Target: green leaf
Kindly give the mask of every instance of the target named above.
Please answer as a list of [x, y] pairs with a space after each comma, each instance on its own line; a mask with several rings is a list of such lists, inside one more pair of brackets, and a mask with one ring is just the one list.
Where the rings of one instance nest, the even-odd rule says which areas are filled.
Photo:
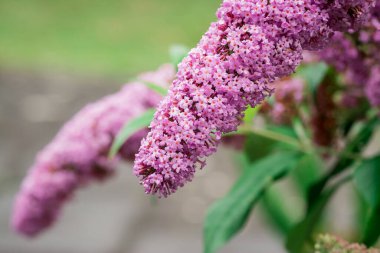
[[185, 46], [181, 45], [173, 45], [172, 47], [171, 45], [170, 51], [169, 49], [171, 62], [176, 68], [181, 61], [186, 57], [190, 50], [190, 49]]
[[323, 192], [317, 200], [313, 205], [308, 211], [303, 220], [296, 225], [289, 233], [286, 242], [286, 247], [289, 253], [298, 253], [309, 252], [313, 245], [311, 238], [313, 233], [328, 202], [336, 191], [341, 185], [347, 181], [346, 179], [341, 181], [329, 189]]
[[354, 182], [358, 191], [367, 203], [369, 207], [369, 213], [365, 223], [364, 233], [363, 235], [362, 242], [366, 244], [367, 246], [371, 246], [376, 243], [380, 235], [380, 183], [380, 156], [365, 160], [356, 168], [354, 175]]
[[145, 112], [145, 113], [138, 117], [127, 122], [120, 131], [117, 135], [112, 145], [109, 153], [109, 157], [112, 158], [118, 153], [120, 149], [130, 136], [131, 136], [136, 132], [141, 129], [145, 127], [148, 127], [154, 116], [155, 110], [156, 109], [150, 109]]
[[283, 176], [294, 167], [298, 159], [298, 153], [278, 153], [268, 156], [245, 168], [241, 176], [235, 184], [232, 189], [225, 197], [214, 203], [207, 213], [204, 228], [204, 253], [214, 253], [238, 232], [246, 222], [252, 209], [266, 188], [276, 180]]
[[367, 218], [365, 224], [364, 233], [361, 242], [365, 244], [365, 245], [369, 247], [375, 245], [379, 238], [380, 234], [380, 226], [379, 228], [380, 220], [380, 204], [378, 207], [374, 208], [370, 208], [368, 217]]
[[359, 192], [371, 207], [376, 207], [380, 202], [380, 156], [362, 161], [356, 169], [354, 173], [354, 179], [355, 185]]
[[[282, 233], [286, 235], [292, 226], [296, 224], [297, 218], [302, 217], [302, 213], [297, 213], [297, 210], [302, 210], [302, 208], [296, 208], [294, 205], [298, 203], [292, 203], [289, 209], [289, 199], [286, 198], [286, 189], [277, 189], [277, 185], [273, 185], [264, 194], [262, 203], [265, 210], [265, 214], [270, 218], [273, 225]], [[322, 161], [314, 154], [304, 154], [301, 158], [295, 168], [291, 171], [291, 175], [299, 191], [298, 197], [306, 199], [309, 187], [319, 179], [322, 171]]]
[[358, 191], [356, 191], [353, 197], [354, 197], [354, 203], [355, 209], [354, 211], [355, 215], [354, 220], [355, 224], [355, 229], [354, 229], [358, 235], [363, 235], [365, 230], [368, 214], [369, 206], [362, 196]]
[[[278, 189], [277, 185], [272, 185], [266, 189], [260, 204], [268, 219], [279, 232], [285, 235], [289, 229], [295, 222], [297, 217], [299, 217], [293, 209], [294, 205], [290, 208], [288, 199], [284, 199], [281, 193], [282, 189]], [[279, 142], [272, 139], [251, 133], [246, 135], [245, 150], [245, 165], [252, 163], [269, 155], [277, 150], [283, 150], [286, 148]], [[294, 131], [291, 128], [283, 126], [275, 127], [270, 128], [276, 133], [291, 137], [295, 137]]]
[[245, 156], [249, 161], [251, 163], [263, 158], [264, 157], [270, 154], [273, 150], [277, 142], [271, 139], [269, 139], [265, 137], [251, 133], [250, 133], [246, 135], [245, 148], [244, 146], [245, 152]]
[[320, 63], [314, 63], [300, 66], [297, 70], [295, 76], [297, 76], [305, 80], [306, 82], [310, 87], [313, 92], [317, 89], [318, 85], [322, 82], [325, 77], [327, 73], [329, 68], [328, 65], [322, 62], [318, 62]]
[[260, 109], [260, 106], [257, 106], [253, 108], [250, 106], [245, 110], [244, 115], [243, 121], [245, 123], [243, 124], [252, 125], [253, 121], [254, 118]]
[[[250, 128], [251, 131], [246, 134], [245, 151], [246, 156], [251, 163], [268, 155], [275, 150], [289, 150], [289, 146], [293, 147], [297, 145], [297, 140], [293, 137], [297, 137], [296, 136], [292, 128], [284, 126], [268, 126], [265, 128]], [[293, 144], [293, 146], [286, 143], [289, 142]], [[287, 141], [285, 144], [281, 142]]]
[[306, 199], [307, 194], [311, 186], [317, 182], [320, 178], [322, 173], [323, 163], [319, 157], [315, 154], [305, 154], [300, 160], [300, 161], [294, 170], [292, 171], [292, 175], [295, 181], [298, 188]]
[[168, 92], [169, 91], [165, 88], [156, 84], [149, 82], [140, 81], [143, 83], [150, 89], [163, 96], [166, 96]]
[[288, 199], [283, 197], [285, 196], [284, 189], [281, 189], [276, 183], [265, 190], [262, 199], [262, 207], [264, 211], [264, 215], [268, 217], [275, 228], [285, 236], [289, 231], [300, 218], [300, 213], [296, 211], [301, 209], [295, 207], [294, 203], [290, 203]]

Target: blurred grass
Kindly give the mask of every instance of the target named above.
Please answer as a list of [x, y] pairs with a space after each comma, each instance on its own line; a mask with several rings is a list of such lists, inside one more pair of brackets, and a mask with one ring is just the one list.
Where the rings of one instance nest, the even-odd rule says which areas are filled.
[[168, 49], [172, 44], [179, 43], [192, 47], [197, 43], [211, 21], [215, 20], [215, 11], [221, 0], [74, 0], [0, 0], [0, 66], [45, 69], [51, 68], [79, 72], [123, 76], [129, 75], [142, 70], [151, 69], [169, 60]]

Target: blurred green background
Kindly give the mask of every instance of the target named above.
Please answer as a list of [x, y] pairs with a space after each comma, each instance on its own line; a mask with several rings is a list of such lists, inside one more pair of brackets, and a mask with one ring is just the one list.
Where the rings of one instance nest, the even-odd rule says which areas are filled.
[[179, 43], [191, 47], [195, 46], [211, 21], [215, 20], [215, 11], [220, 3], [219, 0], [115, 0], [0, 0], [0, 66], [40, 69], [48, 68], [63, 71], [91, 74], [110, 75], [122, 77], [131, 76], [139, 71], [152, 69], [169, 60], [168, 49], [172, 44]]

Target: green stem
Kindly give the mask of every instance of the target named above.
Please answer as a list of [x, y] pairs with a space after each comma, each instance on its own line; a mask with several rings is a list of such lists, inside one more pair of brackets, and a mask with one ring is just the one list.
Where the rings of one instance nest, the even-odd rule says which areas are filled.
[[293, 128], [298, 137], [299, 141], [301, 142], [303, 147], [307, 154], [308, 153], [317, 153], [317, 151], [309, 137], [309, 136], [306, 131], [303, 124], [300, 119], [296, 118], [293, 122]]
[[224, 136], [228, 136], [241, 134], [244, 134], [253, 133], [260, 136], [273, 140], [285, 143], [296, 148], [301, 150], [302, 148], [300, 143], [295, 139], [285, 135], [275, 132], [265, 129], [258, 128], [252, 127], [241, 127], [237, 132], [233, 133], [229, 133]]
[[265, 214], [273, 225], [282, 235], [286, 235], [289, 231], [296, 223], [300, 216], [297, 212], [294, 212], [294, 210], [300, 210], [290, 205], [286, 198], [284, 200], [283, 193], [280, 188], [279, 190], [275, 185], [271, 185], [264, 193], [262, 199], [262, 207]]
[[290, 253], [300, 253], [305, 252], [305, 247], [313, 245], [312, 235], [329, 201], [335, 192], [345, 183], [352, 179], [352, 175], [348, 175], [348, 176], [339, 181], [327, 189], [324, 190], [319, 197], [308, 210], [303, 220], [299, 223], [289, 232], [288, 237], [286, 243], [286, 247]]
[[[351, 152], [349, 152], [346, 150], [342, 150], [337, 156], [341, 158], [348, 158], [359, 161], [363, 159], [363, 157], [359, 154]], [[337, 150], [333, 148], [323, 147], [314, 147], [315, 150], [318, 151], [319, 154], [322, 154], [327, 153], [331, 155], [332, 154], [336, 154], [337, 152]]]
[[[339, 159], [337, 161], [330, 171], [310, 188], [308, 199], [308, 207], [310, 208], [317, 199], [318, 199], [326, 185], [330, 180], [344, 171], [350, 167], [358, 159], [349, 157], [345, 154], [355, 154], [355, 156], [358, 156], [368, 144], [374, 132], [375, 128], [379, 122], [379, 119], [377, 115], [371, 117], [368, 122], [363, 127], [355, 137], [348, 143], [346, 147], [338, 156]], [[360, 160], [362, 158], [359, 156]]]

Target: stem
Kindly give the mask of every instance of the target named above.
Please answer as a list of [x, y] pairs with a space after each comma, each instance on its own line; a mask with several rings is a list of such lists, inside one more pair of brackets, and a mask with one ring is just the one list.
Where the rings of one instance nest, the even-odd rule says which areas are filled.
[[247, 128], [249, 127], [245, 127], [240, 129], [235, 133], [226, 134], [226, 136], [240, 134], [254, 133], [255, 134], [266, 138], [285, 143], [296, 148], [301, 150], [302, 148], [301, 144], [295, 139], [291, 137], [275, 132], [265, 129], [257, 128], [253, 127]]
[[293, 121], [293, 127], [300, 141], [306, 149], [310, 152], [311, 152], [315, 151], [312, 144], [311, 140], [310, 140], [306, 131], [301, 121], [297, 118]]
[[375, 128], [379, 122], [379, 119], [377, 115], [373, 116], [372, 116], [355, 137], [348, 143], [346, 147], [338, 156], [339, 158], [328, 174], [323, 177], [310, 188], [308, 196], [308, 208], [310, 208], [313, 204], [320, 196], [328, 181], [341, 173], [350, 167], [358, 159], [354, 158], [348, 157], [346, 154], [355, 154], [356, 157], [361, 153], [366, 146], [370, 140], [373, 134]]
[[[337, 157], [344, 158], [349, 158], [358, 161], [362, 160], [364, 158], [359, 154], [355, 153], [346, 151], [347, 150], [342, 150], [341, 153], [338, 154]], [[334, 154], [338, 151], [337, 150], [333, 148], [321, 147], [314, 147], [318, 152], [319, 153], [325, 153]]]
[[324, 190], [316, 201], [312, 205], [307, 211], [305, 216], [302, 221], [297, 224], [290, 232], [287, 239], [286, 246], [289, 252], [296, 253], [303, 252], [304, 247], [309, 244], [313, 245], [312, 239], [312, 235], [315, 229], [315, 227], [318, 223], [323, 212], [329, 201], [335, 192], [345, 183], [352, 179], [352, 175], [348, 175], [348, 176], [337, 182], [329, 188]]

